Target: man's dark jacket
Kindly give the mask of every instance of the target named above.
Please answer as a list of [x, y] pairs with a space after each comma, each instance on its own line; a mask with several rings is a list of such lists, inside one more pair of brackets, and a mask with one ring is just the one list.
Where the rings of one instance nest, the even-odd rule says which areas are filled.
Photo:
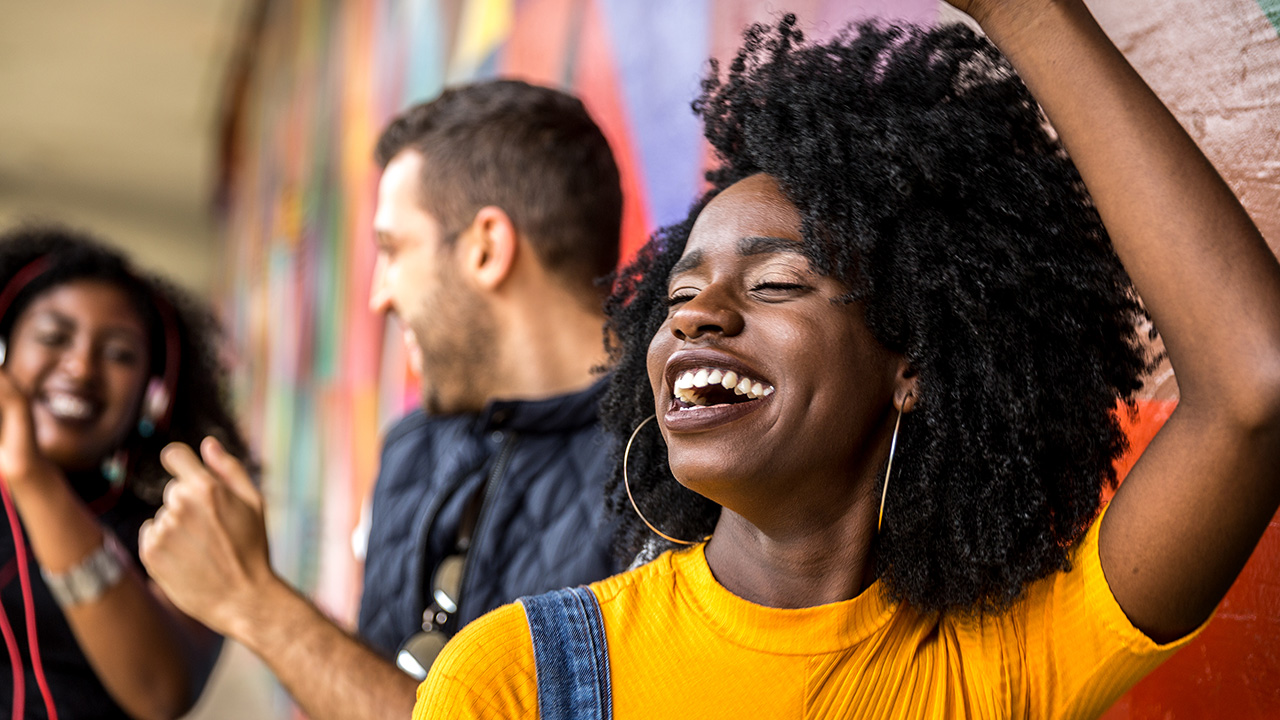
[[465, 506], [483, 488], [485, 493], [467, 560], [456, 621], [450, 623], [455, 631], [484, 613], [521, 596], [592, 582], [622, 570], [609, 547], [613, 530], [605, 509], [603, 486], [608, 475], [610, 441], [599, 426], [597, 405], [604, 389], [604, 379], [583, 392], [537, 401], [497, 401], [478, 414], [431, 416], [416, 410], [394, 426], [385, 441], [374, 498], [358, 630], [367, 643], [390, 659], [406, 638], [419, 630], [436, 566], [453, 552]]

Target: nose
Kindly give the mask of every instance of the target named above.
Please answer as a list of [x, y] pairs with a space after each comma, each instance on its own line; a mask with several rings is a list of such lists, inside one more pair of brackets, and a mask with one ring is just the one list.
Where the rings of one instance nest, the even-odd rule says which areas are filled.
[[719, 287], [713, 286], [704, 289], [695, 296], [684, 303], [673, 313], [670, 326], [672, 334], [679, 340], [690, 340], [699, 338], [706, 334], [713, 333], [725, 336], [735, 336], [743, 330], [744, 318], [737, 304], [726, 290]]
[[90, 341], [84, 340], [77, 340], [71, 344], [62, 352], [59, 363], [60, 368], [64, 374], [77, 380], [84, 381], [92, 378], [99, 371], [98, 354]]
[[380, 314], [389, 312], [392, 308], [390, 287], [387, 281], [387, 260], [383, 254], [379, 253], [376, 259], [370, 291], [369, 302], [370, 311]]

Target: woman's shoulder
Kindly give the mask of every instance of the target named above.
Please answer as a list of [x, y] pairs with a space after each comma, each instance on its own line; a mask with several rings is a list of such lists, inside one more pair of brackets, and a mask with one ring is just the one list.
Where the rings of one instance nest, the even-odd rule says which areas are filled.
[[703, 557], [700, 545], [690, 548], [665, 552], [648, 562], [621, 573], [591, 584], [590, 588], [598, 601], [606, 627], [617, 628], [637, 621], [641, 618], [649, 618], [668, 614], [681, 605], [678, 599], [691, 574]]
[[535, 718], [537, 714], [537, 684], [531, 637], [523, 607], [517, 602], [497, 608], [467, 625], [449, 642], [433, 665], [427, 678], [418, 689], [414, 718]]
[[1104, 510], [1069, 552], [1070, 566], [1032, 583], [1006, 612], [975, 615], [947, 615], [942, 620], [946, 637], [953, 638], [966, 666], [979, 675], [1017, 677], [1005, 683], [1016, 693], [1022, 693], [1032, 704], [1035, 717], [1096, 715], [1175, 651], [1189, 642], [1199, 631], [1172, 643], [1158, 644], [1134, 627], [1115, 600], [1099, 557], [1098, 537]]
[[650, 586], [656, 583], [660, 585], [669, 585], [695, 552], [696, 547], [683, 550], [667, 551], [642, 564], [634, 566], [626, 571], [591, 584], [590, 587], [599, 602], [604, 603], [620, 596], [638, 592], [651, 592]]
[[[469, 624], [451, 640], [434, 664], [426, 681], [419, 688], [414, 720], [429, 718], [537, 718], [537, 681], [532, 639], [524, 606], [517, 602], [500, 607]], [[589, 586], [601, 606], [607, 626], [629, 617], [647, 616], [639, 608], [672, 607], [678, 577], [689, 563], [696, 563], [702, 555], [696, 549], [668, 552], [639, 567], [595, 583]]]
[[1099, 537], [1108, 507], [1104, 506], [1069, 554], [1069, 567], [1039, 580], [1028, 586], [1022, 598], [1016, 602], [1010, 614], [1030, 632], [1039, 632], [1059, 638], [1068, 646], [1076, 646], [1088, 639], [1104, 635], [1114, 644], [1135, 655], [1164, 657], [1188, 642], [1199, 630], [1173, 642], [1158, 643], [1149, 638], [1131, 622], [1116, 600], [1100, 556]]

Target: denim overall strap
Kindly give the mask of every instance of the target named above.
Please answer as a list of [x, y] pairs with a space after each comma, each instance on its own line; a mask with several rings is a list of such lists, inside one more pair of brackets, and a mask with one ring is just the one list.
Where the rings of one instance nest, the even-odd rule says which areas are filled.
[[606, 640], [598, 601], [589, 588], [581, 586], [518, 599], [525, 609], [533, 641], [538, 691], [539, 716], [541, 720], [612, 720], [611, 684]]

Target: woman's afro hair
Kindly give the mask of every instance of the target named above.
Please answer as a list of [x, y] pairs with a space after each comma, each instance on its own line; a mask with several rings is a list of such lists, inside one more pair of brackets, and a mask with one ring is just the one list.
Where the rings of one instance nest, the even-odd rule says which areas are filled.
[[[15, 321], [35, 298], [54, 288], [77, 280], [95, 280], [117, 286], [129, 296], [148, 330], [151, 365], [147, 377], [164, 376], [168, 332], [176, 333], [178, 344], [178, 374], [171, 401], [169, 425], [144, 438], [135, 427], [122, 444], [128, 452], [128, 485], [137, 496], [156, 505], [169, 475], [159, 463], [159, 451], [172, 440], [197, 446], [206, 435], [216, 436], [232, 454], [242, 459], [253, 468], [247, 444], [236, 425], [227, 393], [226, 373], [219, 356], [221, 331], [209, 310], [177, 286], [161, 278], [139, 271], [120, 253], [82, 231], [44, 224], [20, 226], [0, 234], [0, 288], [7, 288], [15, 275], [39, 260], [43, 265], [39, 273], [24, 286], [0, 317], [0, 336], [7, 344]], [[162, 308], [171, 308], [169, 323], [161, 316]]]
[[[619, 440], [609, 490], [611, 509], [622, 516], [618, 551], [625, 557], [666, 547], [632, 514], [622, 482], [622, 446], [655, 405], [646, 370], [646, 348], [667, 314], [666, 281], [699, 212], [718, 192], [755, 173], [771, 175], [801, 212], [804, 251], [816, 271], [838, 278], [849, 288], [848, 301], [863, 303], [868, 327], [883, 346], [903, 355], [918, 374], [916, 410], [903, 417], [883, 526], [875, 542], [875, 563], [888, 595], [929, 611], [994, 612], [1007, 607], [1029, 582], [1068, 567], [1069, 550], [1097, 512], [1102, 487], [1116, 483], [1113, 461], [1127, 448], [1118, 415], [1154, 363], [1138, 327], [1148, 320], [1075, 168], [1028, 91], [993, 44], [962, 25], [926, 29], [862, 23], [821, 44], [806, 44], [791, 15], [773, 29], [754, 25], [723, 80], [714, 61], [694, 106], [719, 163], [707, 176], [710, 187], [683, 222], [657, 231], [632, 264], [614, 277], [606, 338], [615, 367], [602, 410], [606, 427]], [[670, 536], [697, 539], [712, 533], [720, 507], [682, 487], [671, 475], [659, 432], [646, 428], [635, 440], [628, 469], [631, 488], [648, 518]]]

